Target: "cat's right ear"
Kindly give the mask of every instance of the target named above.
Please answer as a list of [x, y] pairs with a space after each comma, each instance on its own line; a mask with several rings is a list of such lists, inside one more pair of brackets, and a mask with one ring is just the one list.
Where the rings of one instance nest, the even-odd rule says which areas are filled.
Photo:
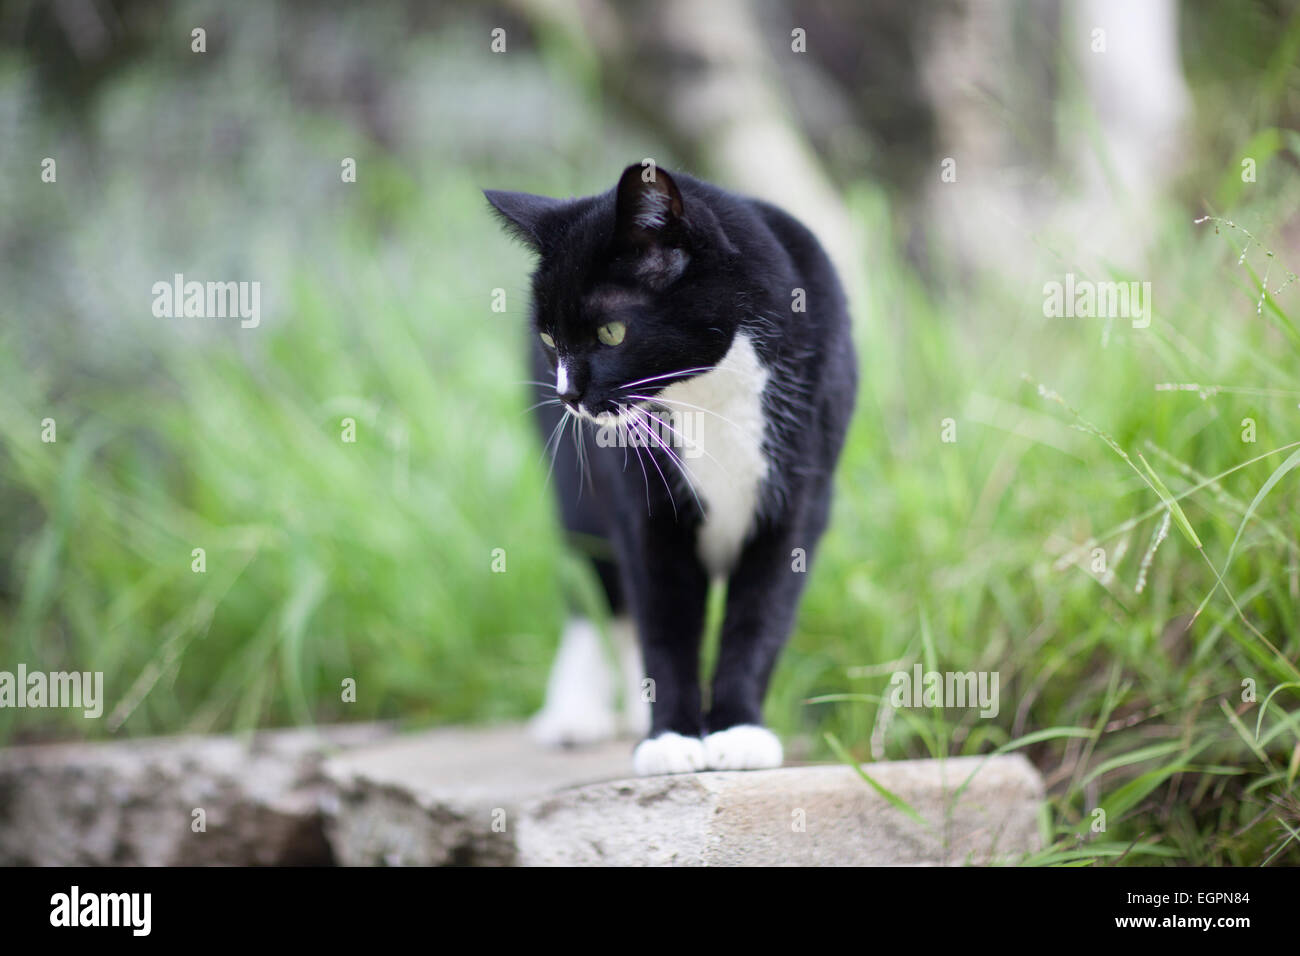
[[520, 192], [484, 190], [484, 195], [493, 208], [498, 218], [509, 233], [539, 253], [546, 244], [546, 219], [567, 203], [563, 200]]

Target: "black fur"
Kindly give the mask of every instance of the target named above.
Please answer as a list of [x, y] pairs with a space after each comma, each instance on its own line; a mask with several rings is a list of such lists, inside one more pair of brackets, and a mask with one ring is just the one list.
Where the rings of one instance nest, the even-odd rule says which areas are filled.
[[[844, 296], [831, 264], [812, 233], [778, 208], [660, 168], [649, 183], [641, 166], [630, 166], [614, 189], [596, 196], [567, 200], [489, 191], [486, 196], [511, 232], [540, 254], [532, 280], [533, 370], [538, 381], [555, 381], [556, 354], [539, 341], [539, 332], [550, 334], [572, 369], [568, 402], [594, 412], [615, 410], [629, 391], [651, 396], [684, 376], [623, 389], [622, 384], [714, 365], [725, 357], [737, 332], [749, 335], [770, 377], [762, 399], [767, 425], [763, 446], [770, 465], [755, 521], [727, 579], [726, 611], [708, 713], [702, 712], [699, 655], [710, 576], [697, 554], [696, 533], [703, 516], [662, 448], [640, 448], [648, 474], [625, 449], [598, 447], [591, 422], [576, 430], [564, 425], [553, 478], [567, 528], [585, 542], [608, 541], [610, 555], [593, 556], [613, 608], [628, 603], [638, 625], [647, 676], [654, 680], [653, 737], [667, 730], [695, 736], [741, 724], [761, 724], [762, 703], [775, 661], [792, 628], [806, 574], [795, 570], [795, 549], [803, 549], [809, 561], [828, 520], [833, 469], [840, 452], [856, 396], [856, 362]], [[596, 340], [596, 329], [614, 320], [626, 323], [626, 338], [613, 348]], [[543, 435], [549, 437], [565, 412], [560, 404], [543, 404], [538, 412]], [[574, 431], [583, 443], [584, 477], [580, 477]], [[805, 312], [792, 309], [796, 289], [804, 290]], [[538, 401], [556, 398], [554, 387], [538, 389]]]

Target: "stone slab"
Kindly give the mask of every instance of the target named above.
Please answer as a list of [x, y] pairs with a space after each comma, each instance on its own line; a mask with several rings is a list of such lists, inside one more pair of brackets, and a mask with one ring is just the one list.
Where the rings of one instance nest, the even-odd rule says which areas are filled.
[[329, 812], [328, 833], [339, 862], [348, 865], [508, 865], [515, 862], [518, 815], [524, 803], [564, 788], [626, 776], [631, 767], [632, 741], [620, 741], [572, 750], [553, 750], [538, 745], [517, 725], [477, 728], [446, 728], [406, 735], [374, 746], [342, 754], [326, 763], [325, 772], [339, 790]]
[[[940, 865], [1012, 861], [1038, 847], [1037, 819], [1045, 788], [1039, 775], [1022, 756], [870, 764], [864, 770], [921, 814], [923, 825], [894, 807], [848, 767], [840, 765], [791, 766], [776, 770], [630, 778], [631, 740], [563, 752], [539, 747], [519, 725], [472, 728], [454, 727], [399, 734], [389, 725], [361, 724], [230, 737], [185, 736], [104, 743], [48, 745], [0, 749], [0, 865], [194, 865], [199, 864], [494, 865]], [[206, 830], [194, 832], [194, 809], [204, 810]]]
[[1023, 756], [981, 757], [875, 763], [864, 768], [876, 782], [908, 804], [925, 821], [923, 825], [889, 803], [847, 765], [820, 765], [745, 772], [721, 772], [629, 779], [572, 788], [528, 804], [521, 818], [516, 862], [521, 865], [612, 866], [673, 865], [820, 866], [945, 865], [1014, 860], [1038, 848], [1038, 813], [1045, 794], [1041, 777]]
[[[0, 749], [0, 865], [83, 865], [328, 864], [334, 859], [325, 837], [321, 805], [331, 786], [320, 770], [326, 755], [392, 735], [392, 727], [382, 724], [355, 724], [316, 729], [272, 731], [243, 736], [177, 736], [106, 742], [24, 746]], [[195, 810], [202, 810], [203, 831], [196, 831]]]

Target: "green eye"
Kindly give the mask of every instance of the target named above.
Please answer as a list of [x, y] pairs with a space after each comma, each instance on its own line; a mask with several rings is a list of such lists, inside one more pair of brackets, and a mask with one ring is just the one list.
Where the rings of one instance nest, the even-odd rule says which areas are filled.
[[539, 335], [542, 342], [545, 346], [551, 349], [555, 349], [555, 342], [551, 335], [545, 332], [540, 332]]
[[598, 328], [597, 333], [598, 340], [603, 344], [609, 346], [618, 346], [624, 339], [626, 331], [626, 325], [622, 322], [612, 322]]

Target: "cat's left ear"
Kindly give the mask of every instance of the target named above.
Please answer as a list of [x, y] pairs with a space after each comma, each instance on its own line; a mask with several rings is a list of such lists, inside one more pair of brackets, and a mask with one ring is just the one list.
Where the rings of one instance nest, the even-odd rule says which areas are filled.
[[637, 260], [636, 275], [652, 288], [663, 289], [676, 280], [685, 270], [690, 259], [683, 199], [677, 184], [667, 172], [652, 165], [631, 165], [621, 175], [616, 195], [615, 246], [631, 254]]
[[616, 239], [626, 245], [640, 247], [650, 244], [676, 244], [682, 239], [684, 206], [680, 191], [676, 183], [666, 171], [653, 165], [634, 164], [626, 168], [621, 177], [617, 189], [616, 222]]
[[554, 221], [554, 213], [568, 203], [564, 200], [519, 192], [484, 190], [484, 196], [492, 206], [507, 231], [539, 253], [547, 243], [547, 221]]

